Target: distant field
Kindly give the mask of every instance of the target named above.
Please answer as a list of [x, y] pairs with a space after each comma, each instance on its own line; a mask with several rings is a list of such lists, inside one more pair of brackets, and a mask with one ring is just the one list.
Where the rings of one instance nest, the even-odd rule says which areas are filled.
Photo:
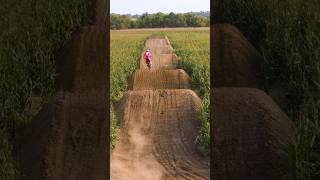
[[113, 31], [130, 31], [134, 32], [138, 31], [141, 32], [158, 31], [162, 32], [164, 31], [168, 32], [173, 31], [183, 31], [187, 30], [194, 31], [198, 31], [205, 30], [203, 31], [210, 30], [210, 28], [208, 27], [178, 27], [176, 28], [144, 28], [130, 29], [114, 30], [110, 30]]
[[[127, 88], [127, 77], [131, 75], [137, 67], [138, 60], [144, 44], [144, 40], [151, 35], [164, 35], [168, 37], [176, 53], [180, 59], [178, 66], [186, 71], [192, 77], [192, 87], [203, 100], [203, 104], [201, 108], [201, 122], [202, 120], [201, 139], [202, 143], [207, 149], [209, 144], [209, 123], [208, 119], [209, 115], [209, 105], [210, 71], [210, 28], [153, 28], [149, 29], [140, 29], [118, 30], [110, 30], [110, 65], [111, 63], [110, 72], [110, 81], [111, 85], [110, 90], [111, 101], [114, 102], [120, 99], [122, 94]], [[113, 110], [111, 108], [111, 133], [112, 145], [114, 145], [115, 134], [117, 125]]]

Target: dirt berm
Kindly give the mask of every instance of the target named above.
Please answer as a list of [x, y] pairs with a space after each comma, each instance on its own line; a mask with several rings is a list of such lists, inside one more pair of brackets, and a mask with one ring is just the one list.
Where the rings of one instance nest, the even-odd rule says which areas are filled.
[[108, 84], [107, 70], [108, 66], [107, 55], [107, 30], [106, 22], [107, 2], [103, 0], [98, 0], [94, 1], [90, 1], [92, 7], [91, 11], [92, 25], [84, 27], [74, 33], [72, 39], [56, 58], [57, 62], [59, 93], [47, 104], [42, 109], [34, 120], [32, 124], [23, 131], [18, 139], [15, 149], [17, 149], [16, 156], [20, 163], [23, 175], [23, 179], [30, 180], [106, 180], [108, 177], [108, 152], [109, 146], [108, 141], [108, 130], [109, 126], [107, 122], [108, 108], [107, 90]]
[[190, 77], [182, 70], [176, 69], [176, 57], [167, 38], [161, 38], [149, 38], [145, 43], [145, 49], [150, 49], [156, 59], [149, 71], [142, 58], [140, 62], [140, 69], [136, 70], [132, 78], [132, 90], [127, 92], [124, 96], [122, 102], [123, 108], [121, 124], [120, 138], [111, 154], [110, 171], [112, 180], [163, 180], [190, 179], [194, 180], [209, 179], [209, 159], [205, 157], [197, 150], [196, 139], [199, 134], [200, 122], [198, 118], [199, 107], [201, 100], [194, 92], [189, 89], [189, 85]]
[[213, 60], [211, 64], [214, 79], [210, 80], [213, 87], [211, 91], [211, 102], [213, 103], [211, 111], [211, 125], [212, 139], [211, 148], [212, 152], [211, 161], [211, 170], [213, 179], [226, 180], [271, 180], [280, 179], [288, 172], [288, 158], [285, 149], [294, 135], [294, 126], [292, 122], [276, 103], [265, 93], [262, 90], [256, 89], [259, 85], [260, 78], [259, 71], [259, 63], [261, 63], [261, 59], [258, 53], [235, 27], [231, 25], [214, 25], [213, 28], [214, 37], [213, 42]]

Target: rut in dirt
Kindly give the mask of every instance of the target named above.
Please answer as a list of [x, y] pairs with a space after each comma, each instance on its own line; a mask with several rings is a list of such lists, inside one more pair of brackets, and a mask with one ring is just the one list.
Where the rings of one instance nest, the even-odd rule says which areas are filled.
[[210, 169], [209, 158], [204, 156], [197, 150], [197, 146], [195, 142], [199, 132], [200, 124], [198, 117], [198, 112], [201, 101], [199, 97], [190, 89], [190, 78], [182, 69], [176, 69], [177, 59], [167, 38], [151, 38], [145, 41], [145, 49], [150, 49], [153, 54], [153, 60], [152, 69], [149, 71], [141, 56], [139, 69], [132, 75], [131, 90], [126, 93], [121, 101], [122, 111], [121, 130], [119, 134], [120, 138], [111, 154], [110, 167], [111, 180], [145, 180], [192, 179], [196, 180], [209, 179]]

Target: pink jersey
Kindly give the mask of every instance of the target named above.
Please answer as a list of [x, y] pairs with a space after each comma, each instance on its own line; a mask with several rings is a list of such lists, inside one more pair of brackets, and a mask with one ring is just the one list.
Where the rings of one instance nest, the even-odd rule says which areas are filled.
[[151, 52], [146, 52], [145, 51], [144, 56], [145, 61], [151, 61], [152, 60], [152, 56]]

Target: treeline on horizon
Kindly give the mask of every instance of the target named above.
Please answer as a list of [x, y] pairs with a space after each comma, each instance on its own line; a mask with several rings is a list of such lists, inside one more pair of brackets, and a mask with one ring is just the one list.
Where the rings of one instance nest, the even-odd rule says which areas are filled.
[[206, 27], [210, 26], [210, 16], [200, 16], [193, 12], [185, 13], [176, 13], [176, 14], [172, 12], [168, 14], [163, 14], [165, 13], [157, 12], [159, 13], [151, 14], [145, 13], [140, 16], [120, 15], [121, 14], [112, 13], [110, 17], [110, 29], [120, 29], [143, 28], [154, 28], [175, 27]]

